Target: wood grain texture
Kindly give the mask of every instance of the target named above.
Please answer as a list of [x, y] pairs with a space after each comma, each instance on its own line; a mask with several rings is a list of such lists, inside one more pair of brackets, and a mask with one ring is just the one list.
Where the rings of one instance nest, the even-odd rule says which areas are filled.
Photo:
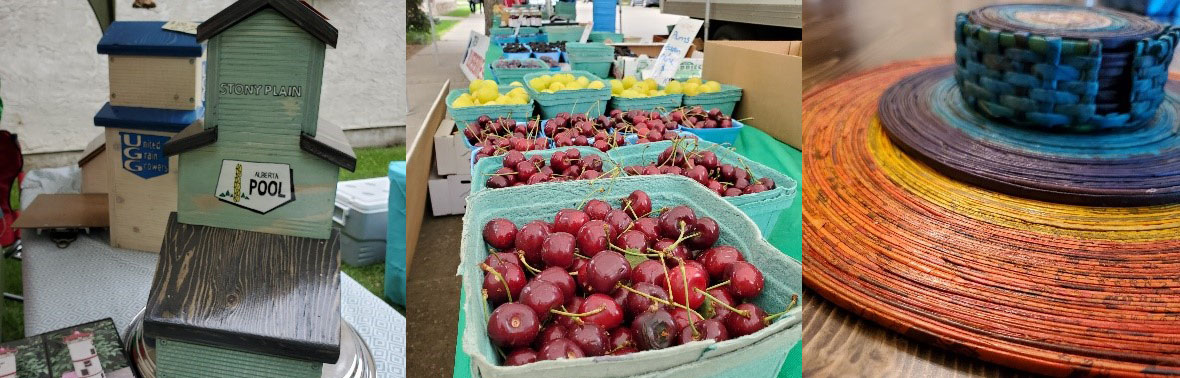
[[449, 91], [451, 83], [448, 79], [442, 86], [420, 128], [418, 135], [414, 137], [409, 149], [407, 168], [406, 211], [407, 274], [409, 274], [418, 242], [419, 235], [422, 225], [426, 203], [428, 179], [430, 175], [434, 150], [434, 144], [432, 138], [440, 124], [447, 116], [445, 99]]
[[321, 127], [320, 133], [314, 135], [302, 134], [300, 140], [300, 145], [301, 149], [349, 171], [354, 171], [356, 166], [356, 156], [342, 129], [333, 124], [326, 124]]
[[339, 253], [339, 234], [335, 231], [326, 239], [295, 237], [179, 223], [175, 214], [169, 218], [167, 234], [149, 295], [144, 324], [145, 336], [220, 347], [299, 360], [332, 363], [338, 360], [340, 320]]
[[[889, 0], [867, 1], [839, 0], [804, 0], [805, 11], [803, 39], [808, 51], [804, 55], [802, 87], [804, 91], [846, 75], [901, 60], [935, 56], [950, 56], [954, 53], [953, 28], [954, 16], [958, 12], [1000, 2], [991, 0]], [[1027, 376], [1020, 372], [918, 343], [861, 318], [836, 306], [810, 290], [804, 292], [804, 316], [803, 357], [804, 377], [964, 377]], [[1037, 0], [1023, 2], [1047, 2]]]
[[81, 193], [99, 193], [104, 194], [109, 193], [109, 173], [110, 167], [108, 163], [105, 132], [96, 136], [87, 146], [83, 151], [83, 157], [79, 160], [78, 164], [82, 172], [82, 176]]
[[107, 194], [39, 194], [28, 207], [22, 211], [21, 215], [13, 225], [14, 228], [82, 228], [93, 227], [100, 228], [109, 226], [108, 205]]
[[123, 168], [123, 158], [121, 150], [120, 132], [132, 132], [138, 134], [168, 136], [175, 135], [171, 133], [111, 128], [106, 128], [106, 142], [110, 149], [110, 153], [106, 154], [108, 159], [110, 242], [113, 247], [155, 253], [159, 251], [164, 235], [166, 225], [165, 220], [177, 207], [177, 157], [168, 157], [168, 173], [160, 176], [145, 179]]
[[119, 56], [111, 55], [109, 59], [109, 93], [110, 103], [114, 106], [191, 110], [198, 108], [203, 100], [202, 76], [204, 71], [204, 57], [190, 58], [144, 56]]
[[213, 38], [217, 35], [231, 28], [243, 20], [264, 9], [271, 9], [279, 12], [298, 26], [324, 43], [335, 47], [338, 35], [338, 31], [316, 10], [296, 0], [240, 0], [215, 15], [204, 22], [198, 27], [197, 40], [202, 41]]

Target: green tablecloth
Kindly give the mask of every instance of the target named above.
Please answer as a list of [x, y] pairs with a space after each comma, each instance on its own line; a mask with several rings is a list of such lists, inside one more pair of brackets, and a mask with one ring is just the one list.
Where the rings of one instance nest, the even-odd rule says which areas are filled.
[[[736, 151], [752, 160], [782, 172], [801, 183], [802, 156], [800, 151], [778, 141], [767, 134], [752, 127], [745, 127], [742, 131], [735, 145]], [[798, 195], [791, 207], [783, 213], [773, 232], [766, 240], [787, 255], [801, 262], [802, 251], [801, 244], [801, 202]], [[461, 350], [461, 338], [464, 331], [465, 315], [460, 311], [455, 353], [453, 378], [470, 378], [470, 359]], [[797, 343], [792, 349], [779, 374], [779, 378], [792, 378], [801, 377], [801, 343]], [[465, 294], [461, 294], [460, 304], [464, 300]]]

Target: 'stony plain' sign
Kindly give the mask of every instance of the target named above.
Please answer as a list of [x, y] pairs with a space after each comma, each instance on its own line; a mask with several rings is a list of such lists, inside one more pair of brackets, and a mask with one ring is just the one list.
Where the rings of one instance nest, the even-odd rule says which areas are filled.
[[291, 167], [287, 164], [250, 162], [233, 160], [223, 160], [216, 188], [215, 195], [219, 200], [263, 214], [294, 200], [294, 194]]

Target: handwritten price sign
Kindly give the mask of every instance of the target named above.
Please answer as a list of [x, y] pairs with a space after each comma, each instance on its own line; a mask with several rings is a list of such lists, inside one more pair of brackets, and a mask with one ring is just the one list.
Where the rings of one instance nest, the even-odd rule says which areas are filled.
[[672, 31], [660, 54], [653, 63], [650, 69], [650, 74], [644, 74], [645, 77], [653, 78], [660, 86], [666, 85], [675, 75], [680, 68], [680, 64], [690, 47], [697, 33], [702, 26], [704, 21], [685, 17], [678, 22]]
[[486, 60], [485, 55], [489, 47], [490, 41], [488, 37], [474, 31], [472, 31], [469, 38], [466, 55], [460, 64], [460, 69], [469, 80], [483, 79], [484, 67]]

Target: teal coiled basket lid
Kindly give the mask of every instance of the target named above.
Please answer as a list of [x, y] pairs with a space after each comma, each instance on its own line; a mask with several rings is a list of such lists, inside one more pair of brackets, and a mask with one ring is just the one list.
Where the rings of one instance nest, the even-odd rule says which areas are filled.
[[981, 114], [1019, 125], [1081, 131], [1135, 127], [1150, 121], [1164, 98], [1163, 86], [1167, 81], [1167, 72], [1180, 31], [1137, 15], [1099, 8], [1044, 4], [1011, 4], [984, 7], [957, 16], [955, 31], [955, 78], [966, 103]]

